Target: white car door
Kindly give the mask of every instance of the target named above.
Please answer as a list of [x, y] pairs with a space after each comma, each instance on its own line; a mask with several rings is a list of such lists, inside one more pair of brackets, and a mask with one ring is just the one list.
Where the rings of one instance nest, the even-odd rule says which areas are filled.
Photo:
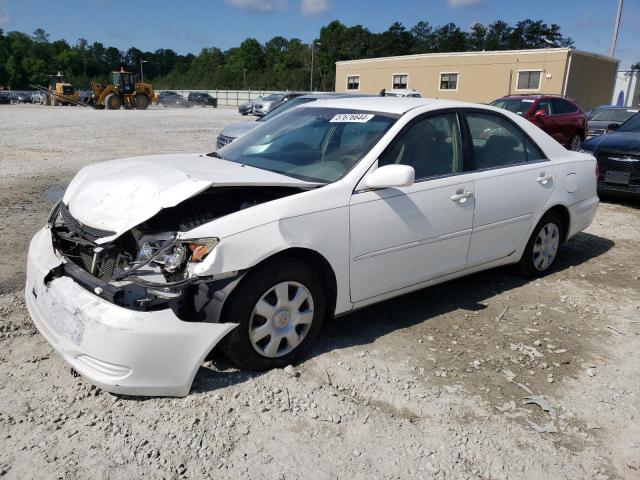
[[512, 253], [529, 234], [539, 211], [545, 206], [553, 191], [556, 172], [555, 168], [534, 143], [519, 127], [502, 115], [493, 112], [467, 111], [465, 115], [469, 129], [474, 156], [475, 210], [471, 240], [468, 257], [468, 266], [471, 267], [505, 257]]
[[394, 164], [405, 164], [414, 167], [416, 182], [408, 187], [355, 191], [350, 203], [350, 277], [352, 302], [356, 302], [420, 283], [439, 276], [464, 269], [470, 240], [474, 207], [474, 191], [473, 172], [463, 173], [463, 153], [459, 117], [455, 112], [419, 116], [402, 130], [377, 161], [379, 166]]

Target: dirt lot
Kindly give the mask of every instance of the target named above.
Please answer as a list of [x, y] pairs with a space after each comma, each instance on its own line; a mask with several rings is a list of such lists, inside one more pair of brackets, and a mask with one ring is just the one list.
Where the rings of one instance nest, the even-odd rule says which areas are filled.
[[[83, 164], [117, 157], [150, 153], [210, 150], [222, 125], [242, 118], [232, 109], [205, 109], [102, 112], [70, 107], [25, 106], [0, 106], [0, 478], [114, 478], [373, 479], [472, 479], [640, 479], [640, 210], [635, 206], [603, 203], [592, 227], [564, 246], [555, 272], [538, 281], [523, 281], [507, 269], [496, 269], [393, 300], [329, 322], [319, 345], [297, 369], [298, 377], [281, 370], [260, 374], [240, 372], [220, 358], [202, 365], [190, 395], [183, 399], [115, 397], [71, 376], [69, 369], [34, 328], [25, 310], [22, 289], [28, 239], [43, 224], [53, 198]], [[534, 397], [549, 413], [536, 404], [525, 404], [525, 397]]]

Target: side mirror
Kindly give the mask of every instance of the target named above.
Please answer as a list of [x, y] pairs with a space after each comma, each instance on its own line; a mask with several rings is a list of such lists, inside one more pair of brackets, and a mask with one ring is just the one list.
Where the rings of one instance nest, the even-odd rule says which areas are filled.
[[393, 164], [380, 167], [375, 170], [366, 177], [363, 183], [365, 187], [370, 189], [381, 188], [406, 187], [413, 185], [415, 178], [415, 171], [413, 167], [406, 165]]
[[611, 131], [616, 130], [620, 127], [620, 124], [616, 123], [612, 123], [607, 126], [607, 130]]
[[534, 113], [534, 117], [535, 119], [539, 119], [545, 117], [546, 115], [546, 113], [544, 109], [539, 109]]

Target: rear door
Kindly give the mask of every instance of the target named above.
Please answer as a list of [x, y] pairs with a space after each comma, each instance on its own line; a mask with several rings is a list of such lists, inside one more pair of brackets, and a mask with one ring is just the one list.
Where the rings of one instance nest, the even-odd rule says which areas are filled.
[[529, 234], [539, 211], [545, 206], [553, 191], [556, 172], [555, 168], [523, 130], [500, 113], [469, 109], [465, 113], [468, 148], [472, 153], [472, 168], [475, 187], [475, 208], [472, 233], [466, 267], [472, 267], [508, 256], [515, 251], [520, 244]]
[[558, 117], [552, 103], [551, 99], [542, 99], [536, 107], [534, 113], [540, 110], [544, 111], [545, 115], [538, 117], [534, 117], [534, 123], [540, 128], [559, 142], [562, 143], [563, 139], [563, 135], [558, 123]]

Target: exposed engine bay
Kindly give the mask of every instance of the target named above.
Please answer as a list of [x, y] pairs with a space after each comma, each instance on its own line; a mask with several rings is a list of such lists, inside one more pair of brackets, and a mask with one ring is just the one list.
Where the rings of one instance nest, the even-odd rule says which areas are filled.
[[147, 220], [119, 236], [110, 243], [98, 244], [95, 240], [114, 235], [111, 231], [97, 229], [84, 225], [73, 217], [67, 205], [60, 203], [52, 213], [49, 222], [51, 228], [54, 248], [69, 261], [52, 273], [53, 278], [66, 274], [89, 290], [117, 305], [131, 309], [143, 311], [171, 308], [181, 318], [186, 319], [194, 317], [194, 298], [200, 285], [223, 279], [219, 278], [189, 276], [186, 266], [191, 262], [200, 262], [214, 249], [219, 240], [215, 237], [191, 240], [178, 240], [178, 233], [188, 231], [221, 217], [250, 207], [304, 191], [296, 187], [263, 186], [243, 187], [212, 187], [172, 207], [163, 209]]

